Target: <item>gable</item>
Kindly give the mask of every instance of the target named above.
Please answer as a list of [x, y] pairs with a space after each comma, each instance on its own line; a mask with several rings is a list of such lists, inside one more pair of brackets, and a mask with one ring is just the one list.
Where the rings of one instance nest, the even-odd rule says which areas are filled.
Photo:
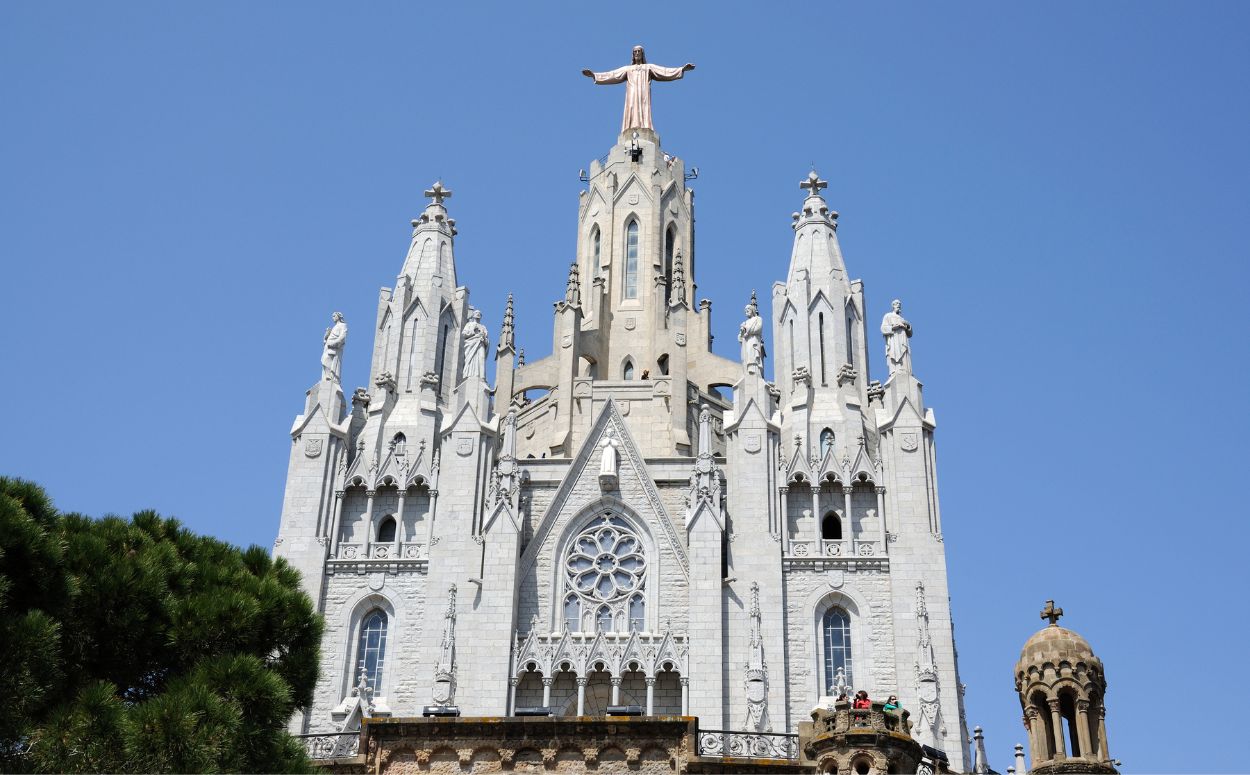
[[[614, 401], [609, 399], [601, 412], [537, 526], [521, 558], [520, 569], [522, 574], [532, 570], [544, 546], [562, 537], [578, 521], [599, 508], [613, 508], [641, 522], [657, 546], [665, 548], [675, 557], [683, 575], [689, 579], [689, 561], [684, 543], [678, 534], [640, 453]], [[613, 430], [618, 443], [618, 489], [608, 492], [601, 490], [599, 480], [601, 461], [600, 445], [609, 427]], [[635, 493], [641, 497], [620, 497], [627, 493]]]

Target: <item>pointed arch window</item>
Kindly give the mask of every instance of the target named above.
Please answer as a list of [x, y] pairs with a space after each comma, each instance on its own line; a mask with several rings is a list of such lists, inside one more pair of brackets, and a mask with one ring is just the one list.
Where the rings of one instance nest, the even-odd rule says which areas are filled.
[[674, 251], [676, 239], [676, 225], [670, 225], [666, 232], [665, 241], [665, 249], [664, 275], [667, 295], [671, 295], [672, 289], [672, 278]]
[[835, 439], [835, 435], [831, 428], [825, 428], [820, 435], [820, 459], [824, 460], [830, 452], [834, 449]]
[[645, 602], [641, 594], [637, 594], [630, 600], [629, 607], [629, 630], [632, 632], [640, 632], [645, 631]]
[[669, 355], [663, 354], [657, 360], [657, 367], [659, 374], [663, 376], [669, 374]]
[[632, 360], [627, 359], [624, 364], [622, 370], [622, 380], [634, 380], [635, 370]]
[[592, 263], [591, 272], [592, 278], [598, 277], [600, 272], [601, 248], [601, 234], [599, 226], [596, 224], [592, 229], [591, 237], [592, 253]]
[[855, 362], [854, 355], [854, 334], [853, 336], [855, 315], [852, 311], [848, 311], [846, 318], [846, 341], [847, 363], [853, 366]]
[[397, 527], [396, 521], [393, 517], [388, 515], [379, 523], [376, 539], [378, 543], [390, 543], [395, 541]]
[[572, 632], [577, 632], [581, 631], [581, 603], [576, 594], [570, 594], [565, 597], [563, 616], [565, 630]]
[[838, 670], [842, 670], [847, 686], [853, 686], [853, 661], [851, 641], [850, 619], [848, 613], [840, 608], [830, 608], [823, 616], [821, 630], [822, 634], [825, 678], [827, 693], [832, 694]]
[[795, 344], [794, 321], [792, 317], [789, 322], [789, 343], [790, 365], [791, 369], [797, 368], [797, 364], [795, 360]]
[[606, 605], [602, 605], [598, 610], [596, 617], [596, 631], [608, 633], [613, 631], [613, 617], [610, 608]]
[[388, 621], [386, 613], [380, 610], [374, 610], [363, 619], [358, 639], [357, 658], [357, 670], [353, 684], [358, 686], [362, 673], [367, 685], [373, 690], [375, 697], [380, 693], [386, 652]]
[[843, 538], [841, 520], [836, 512], [830, 511], [823, 518], [821, 524], [821, 536], [823, 540], [839, 540]]
[[820, 373], [822, 385], [827, 385], [826, 354], [825, 343], [825, 319], [822, 311], [818, 316], [819, 337]]
[[638, 295], [638, 277], [639, 263], [638, 259], [639, 241], [639, 228], [637, 220], [631, 220], [626, 228], [625, 261], [624, 269], [623, 298], [628, 299], [636, 299]]
[[395, 455], [401, 456], [406, 454], [406, 435], [401, 432], [394, 434], [393, 440], [393, 444]]

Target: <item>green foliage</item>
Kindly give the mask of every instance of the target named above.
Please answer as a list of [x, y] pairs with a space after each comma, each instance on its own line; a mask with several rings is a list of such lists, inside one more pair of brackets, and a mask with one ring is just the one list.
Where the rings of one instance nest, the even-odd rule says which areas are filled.
[[41, 489], [30, 483], [0, 478], [0, 656], [7, 668], [0, 676], [0, 769], [71, 772], [307, 771], [310, 765], [300, 745], [284, 731], [293, 710], [309, 704], [317, 673], [321, 622], [299, 585], [298, 572], [257, 546], [244, 550], [188, 531], [175, 520], [144, 511], [129, 520], [57, 514]]

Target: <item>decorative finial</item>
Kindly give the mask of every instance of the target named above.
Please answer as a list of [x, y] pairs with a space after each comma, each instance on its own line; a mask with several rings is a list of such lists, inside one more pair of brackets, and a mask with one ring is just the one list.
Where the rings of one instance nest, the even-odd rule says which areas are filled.
[[1055, 608], [1053, 600], [1047, 600], [1044, 608], [1040, 614], [1040, 618], [1049, 620], [1051, 626], [1057, 626], [1057, 621], [1064, 613], [1062, 608]]
[[827, 181], [821, 180], [814, 169], [809, 174], [805, 180], [800, 183], [800, 189], [809, 190], [809, 196], [818, 196], [821, 189], [827, 188]]
[[438, 205], [442, 205], [444, 199], [450, 198], [454, 193], [450, 190], [445, 188], [440, 179], [433, 184], [431, 188], [424, 191], [424, 196], [428, 197], [432, 199], [432, 204]]
[[566, 288], [566, 293], [565, 302], [570, 305], [580, 305], [581, 300], [580, 293], [580, 272], [576, 261], [573, 261], [570, 266]]
[[512, 348], [514, 345], [514, 308], [513, 293], [508, 293], [504, 314], [501, 326], [498, 349]]
[[686, 302], [686, 296], [684, 262], [682, 252], [679, 247], [675, 253], [671, 282], [670, 303], [674, 304]]

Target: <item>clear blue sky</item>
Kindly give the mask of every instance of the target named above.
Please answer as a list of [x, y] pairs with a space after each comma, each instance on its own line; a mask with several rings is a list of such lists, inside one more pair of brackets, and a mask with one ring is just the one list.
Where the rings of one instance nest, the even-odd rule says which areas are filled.
[[[969, 724], [985, 726], [992, 764], [1003, 772], [1022, 730], [1011, 670], [1046, 598], [1054, 598], [1107, 663], [1110, 750], [1133, 772], [1244, 770], [1245, 650], [1248, 614], [1246, 447], [1247, 206], [1250, 195], [1250, 4], [1205, 2], [662, 4], [250, 3], [8, 3], [0, 4], [0, 307], [4, 320], [0, 472], [44, 483], [62, 508], [98, 515], [154, 508], [232, 542], [270, 545], [277, 528], [292, 420], [318, 371], [320, 335], [335, 308], [353, 325], [344, 383], [364, 384], [376, 292], [398, 273], [422, 190], [440, 175], [454, 191], [459, 276], [495, 333], [507, 291], [518, 295], [518, 341], [534, 357], [550, 348], [550, 311], [573, 253], [579, 169], [608, 150], [620, 125], [620, 88], [594, 88], [578, 71], [622, 65], [637, 41], [658, 64], [698, 63], [686, 81], [655, 87], [655, 117], [666, 148], [697, 166], [699, 295], [714, 300], [719, 344], [730, 353], [741, 303], [785, 274], [800, 181], [813, 162], [827, 179], [851, 275], [863, 278], [874, 318], [897, 296], [915, 327], [914, 364], [937, 414], [941, 497]], [[1198, 698], [1184, 719], [1168, 707], [1186, 695]]]

